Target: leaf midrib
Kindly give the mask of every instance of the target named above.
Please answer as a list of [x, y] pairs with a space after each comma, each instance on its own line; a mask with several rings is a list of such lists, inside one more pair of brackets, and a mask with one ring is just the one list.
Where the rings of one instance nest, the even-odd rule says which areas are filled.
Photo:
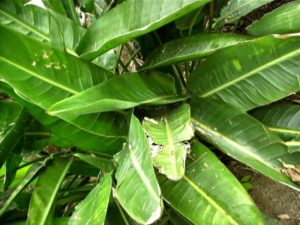
[[296, 50], [291, 52], [280, 57], [270, 61], [259, 67], [257, 67], [254, 69], [248, 72], [243, 75], [236, 78], [230, 81], [211, 90], [207, 92], [200, 95], [198, 96], [201, 97], [206, 97], [222, 90], [239, 82], [261, 71], [270, 67], [275, 64], [279, 63], [287, 58], [289, 58], [300, 53], [300, 49], [298, 49]]
[[239, 225], [239, 224], [232, 216], [227, 213], [226, 212], [217, 202], [213, 199], [204, 191], [198, 186], [190, 179], [185, 175], [184, 175], [183, 179], [198, 193], [210, 203], [217, 211], [222, 213], [232, 224]]
[[293, 129], [287, 128], [272, 127], [269, 127], [267, 128], [273, 132], [280, 133], [297, 134], [300, 135], [300, 130]]

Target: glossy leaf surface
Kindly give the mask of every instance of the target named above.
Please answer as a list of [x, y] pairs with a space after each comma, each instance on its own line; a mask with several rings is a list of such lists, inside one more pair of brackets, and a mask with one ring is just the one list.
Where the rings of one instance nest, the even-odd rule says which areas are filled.
[[245, 36], [238, 35], [232, 34], [212, 34], [201, 34], [178, 39], [174, 40], [162, 45], [151, 53], [146, 60], [145, 64], [143, 68], [146, 69], [154, 68], [164, 66], [183, 61], [196, 60], [202, 57], [205, 57], [212, 54], [218, 50], [230, 46], [235, 45], [239, 43], [250, 39]]
[[39, 175], [34, 191], [31, 198], [28, 214], [27, 225], [42, 225], [50, 223], [53, 219], [54, 215], [53, 216], [54, 211], [53, 210], [55, 206], [55, 200], [57, 193], [64, 178], [71, 164], [72, 160], [65, 158], [55, 158], [52, 163], [48, 165], [41, 175]]
[[164, 1], [141, 0], [137, 1], [133, 0], [127, 0], [110, 11], [101, 17], [90, 26], [77, 47], [77, 51], [84, 59], [91, 59], [95, 58], [106, 51], [132, 39], [156, 29], [182, 16], [187, 13], [208, 3], [211, 0], [162, 0]]
[[208, 148], [198, 142], [193, 144], [191, 155], [192, 159], [187, 166], [186, 173], [182, 180], [175, 182], [160, 176], [159, 181], [162, 189], [162, 193], [168, 204], [195, 225], [207, 224], [216, 225], [222, 224], [247, 225], [251, 225], [264, 224], [259, 211], [245, 190], [242, 186], [231, 173]]
[[192, 93], [203, 98], [209, 98], [225, 101], [245, 111], [263, 105], [270, 103], [285, 97], [294, 92], [300, 90], [299, 82], [300, 58], [300, 37], [292, 37], [283, 39], [278, 36], [274, 37], [268, 36], [225, 49], [217, 53], [210, 57], [197, 68], [191, 75], [188, 84], [188, 86]]
[[109, 200], [111, 191], [112, 184], [112, 180], [110, 176], [105, 176], [101, 178], [101, 182], [90, 192], [86, 198], [77, 205], [75, 210], [69, 220], [69, 225], [83, 225], [104, 224]]
[[174, 180], [178, 180], [182, 178], [184, 174], [185, 170], [185, 162], [187, 147], [183, 142], [188, 140], [192, 138], [194, 133], [190, 124], [190, 108], [188, 104], [184, 104], [171, 111], [166, 113], [161, 117], [153, 119], [145, 118], [143, 122], [143, 125], [151, 139], [153, 140], [155, 144], [161, 146], [157, 153], [156, 150], [152, 149], [152, 154], [154, 165], [159, 169], [160, 173], [164, 174], [170, 179]]
[[48, 113], [51, 115], [76, 115], [100, 112], [113, 111], [130, 108], [144, 104], [165, 104], [180, 100], [176, 98], [176, 92], [175, 83], [172, 77], [156, 73], [145, 75], [135, 74], [125, 74], [121, 76], [118, 76], [84, 91], [78, 94], [59, 102], [50, 107]]
[[270, 34], [284, 34], [300, 32], [299, 13], [300, 15], [300, 1], [298, 0], [284, 5], [274, 10], [269, 13], [264, 15], [260, 20], [256, 21], [246, 28], [249, 34], [259, 36]]
[[194, 125], [197, 132], [208, 141], [226, 154], [258, 171], [264, 175], [274, 180], [296, 189], [300, 190], [300, 186], [293, 182], [286, 176], [279, 171], [283, 166], [282, 162], [294, 165], [299, 165], [300, 161], [300, 154], [297, 153], [293, 154], [288, 153], [287, 147], [280, 142], [282, 142], [280, 138], [272, 133], [258, 121], [252, 117], [236, 109], [228, 104], [216, 101], [205, 101], [195, 100], [192, 106], [192, 122]]
[[162, 208], [160, 196], [160, 189], [154, 172], [150, 152], [150, 148], [148, 143], [142, 126], [137, 118], [133, 114], [131, 117], [128, 137], [128, 141], [123, 150], [116, 155], [115, 159], [118, 165], [116, 175], [117, 183], [115, 195], [118, 201], [127, 213], [137, 222], [143, 224], [151, 224], [159, 218], [162, 212]]

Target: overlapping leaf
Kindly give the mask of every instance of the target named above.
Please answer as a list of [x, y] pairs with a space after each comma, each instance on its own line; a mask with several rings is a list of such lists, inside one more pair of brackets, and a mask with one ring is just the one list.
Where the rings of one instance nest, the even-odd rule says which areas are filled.
[[[155, 166], [159, 169], [160, 173], [164, 174], [170, 179], [174, 180], [178, 180], [182, 178], [184, 174], [185, 170], [185, 162], [187, 150], [187, 146], [181, 142], [191, 139], [193, 136], [193, 131], [190, 125], [190, 108], [188, 104], [184, 104], [179, 107], [165, 114], [161, 117], [158, 117], [154, 119], [144, 118], [143, 125], [151, 139], [153, 140], [155, 144], [161, 146], [153, 146], [152, 153], [153, 161]], [[155, 152], [155, 147], [160, 147], [159, 151]]]
[[17, 144], [21, 137], [30, 120], [30, 116], [24, 111], [23, 107], [14, 102], [6, 101], [0, 101], [0, 158], [0, 169], [7, 158]]
[[236, 46], [230, 47], [219, 52], [210, 57], [204, 62], [192, 73], [188, 82], [188, 86], [192, 93], [200, 97], [205, 98], [209, 97], [227, 102], [245, 111], [253, 108], [273, 102], [299, 90], [300, 90], [299, 79], [300, 63], [299, 65], [300, 55], [300, 37], [280, 38], [280, 36], [273, 37], [269, 36], [246, 42]]
[[256, 21], [246, 28], [249, 34], [257, 36], [260, 36], [268, 34], [284, 34], [300, 32], [299, 13], [300, 15], [300, 0], [295, 1], [291, 2], [282, 6], [263, 16], [260, 20]]
[[104, 224], [109, 200], [111, 191], [112, 184], [112, 180], [110, 176], [105, 176], [101, 178], [101, 182], [92, 190], [84, 200], [77, 205], [75, 210], [69, 220], [69, 225], [83, 225]]
[[163, 196], [170, 205], [191, 222], [196, 225], [207, 224], [215, 225], [224, 224], [247, 225], [252, 225], [264, 224], [259, 211], [245, 190], [242, 186], [231, 173], [219, 160], [212, 152], [203, 145], [199, 143], [194, 143], [192, 149], [191, 160], [187, 166], [186, 174], [180, 181], [176, 182], [169, 180], [160, 175], [159, 181], [162, 189]]
[[55, 158], [52, 163], [47, 166], [47, 167], [39, 177], [36, 184], [34, 191], [31, 198], [28, 214], [27, 225], [42, 225], [51, 223], [54, 217], [54, 213], [55, 201], [57, 193], [64, 178], [72, 162], [72, 159], [62, 158]]
[[165, 104], [175, 102], [183, 98], [177, 97], [175, 83], [171, 76], [154, 73], [146, 75], [135, 74], [126, 74], [111, 79], [64, 100], [52, 105], [47, 112], [52, 115], [76, 115], [100, 112], [115, 111], [130, 108], [144, 104]]
[[[12, 86], [18, 94], [34, 103], [44, 110], [54, 103], [104, 81], [113, 76], [110, 72], [72, 56], [52, 48], [45, 44], [36, 41], [5, 28], [1, 26], [0, 31], [1, 52], [0, 53], [0, 79]], [[86, 132], [98, 137], [99, 139], [124, 135], [122, 128], [124, 119], [120, 114], [91, 114], [87, 116], [75, 117], [63, 117], [62, 119], [69, 123], [69, 128], [74, 126], [82, 132]], [[53, 123], [56, 118], [49, 118]], [[9, 50], [14, 48], [14, 51]]]
[[300, 186], [292, 182], [290, 179], [280, 172], [280, 169], [283, 168], [282, 162], [293, 165], [300, 165], [300, 154], [296, 153], [292, 154], [288, 152], [286, 146], [281, 143], [281, 139], [272, 133], [259, 122], [250, 116], [236, 109], [228, 104], [211, 100], [202, 101], [198, 100], [194, 100], [192, 107], [192, 122], [194, 125], [197, 132], [204, 138], [228, 155], [241, 162], [244, 163], [272, 179], [296, 189], [300, 190]]
[[300, 151], [300, 105], [291, 105], [287, 104], [285, 105], [281, 105], [277, 105], [259, 109], [254, 111], [253, 114], [254, 116], [268, 127], [268, 129], [277, 134], [283, 139], [285, 144], [288, 146], [291, 151]]
[[116, 155], [115, 159], [118, 165], [116, 175], [117, 183], [115, 195], [117, 199], [129, 216], [139, 223], [144, 224], [151, 224], [159, 218], [162, 213], [162, 208], [160, 196], [160, 189], [153, 168], [149, 145], [145, 136], [143, 128], [138, 119], [133, 115], [131, 116], [128, 141], [123, 150]]
[[128, 0], [119, 5], [101, 17], [90, 26], [77, 47], [77, 52], [86, 59], [93, 59], [112, 48], [117, 46], [138, 36], [142, 35], [158, 28], [174, 20], [187, 13], [208, 3], [211, 0], [169, 0], [157, 1], [141, 0], [137, 1], [133, 0]]
[[216, 19], [215, 24], [216, 27], [219, 27], [227, 23], [231, 23], [236, 22], [240, 17], [244, 16], [255, 9], [268, 3], [274, 0], [259, 0], [255, 1], [247, 0], [230, 0], [227, 5], [222, 9], [220, 17]]
[[168, 65], [182, 61], [194, 60], [210, 55], [216, 51], [229, 46], [235, 45], [239, 43], [250, 39], [245, 36], [238, 35], [232, 34], [212, 34], [203, 34], [191, 36], [174, 40], [162, 45], [151, 53], [146, 60], [145, 65], [142, 67], [145, 69], [158, 67]]

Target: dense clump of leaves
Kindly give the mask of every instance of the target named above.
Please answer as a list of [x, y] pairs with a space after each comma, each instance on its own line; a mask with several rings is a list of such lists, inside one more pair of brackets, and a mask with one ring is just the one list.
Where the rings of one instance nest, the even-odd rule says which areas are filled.
[[243, 186], [219, 159], [218, 155], [225, 154], [251, 167], [262, 174], [291, 188], [299, 191], [300, 141], [300, 107], [292, 95], [300, 90], [300, 27], [297, 18], [300, 12], [300, 1], [296, 0], [281, 6], [264, 15], [245, 29], [238, 28], [245, 15], [272, 1], [231, 0], [227, 1], [195, 0], [128, 0], [122, 1], [106, 0], [44, 1], [4, 0], [0, 3], [0, 173], [0, 223], [37, 225], [56, 224], [84, 225], [105, 224], [204, 224], [218, 225], [223, 224], [250, 225], [266, 224], [265, 218], [255, 205]]

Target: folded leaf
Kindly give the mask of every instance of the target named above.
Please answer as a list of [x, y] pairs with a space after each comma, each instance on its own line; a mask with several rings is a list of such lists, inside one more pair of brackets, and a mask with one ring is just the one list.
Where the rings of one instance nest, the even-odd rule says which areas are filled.
[[0, 158], [0, 168], [2, 167], [6, 159], [7, 159], [14, 149], [23, 135], [23, 133], [29, 123], [31, 119], [30, 115], [24, 110], [22, 106], [14, 102], [8, 101], [0, 101]]
[[[185, 162], [188, 145], [187, 146], [181, 142], [189, 140], [194, 136], [192, 128], [190, 124], [190, 108], [188, 104], [184, 104], [179, 107], [169, 112], [164, 114], [162, 117], [158, 117], [154, 119], [144, 118], [143, 125], [147, 132], [149, 136], [154, 142], [155, 146], [153, 146], [152, 152], [153, 162], [155, 166], [159, 169], [160, 173], [164, 174], [170, 179], [174, 180], [178, 180], [182, 178], [184, 174], [185, 168]], [[155, 147], [160, 147], [159, 151], [155, 152]]]
[[110, 111], [115, 111], [130, 108], [144, 104], [165, 104], [175, 102], [183, 99], [176, 96], [175, 82], [171, 76], [155, 73], [147, 75], [133, 74], [125, 74], [121, 76], [118, 76], [84, 91], [78, 94], [52, 105], [48, 110], [49, 115], [76, 115]]
[[133, 0], [128, 0], [119, 5], [101, 17], [90, 26], [80, 42], [76, 51], [84, 58], [89, 60], [95, 58], [106, 51], [132, 39], [154, 30], [182, 16], [187, 13], [208, 3], [211, 0], [165, 0], [161, 1], [145, 0], [141, 0], [137, 1]]
[[270, 103], [285, 97], [292, 93], [300, 90], [299, 79], [300, 64], [298, 63], [300, 59], [300, 44], [299, 46], [300, 37], [295, 37], [285, 38], [268, 36], [227, 48], [209, 57], [192, 73], [188, 82], [188, 87], [192, 93], [200, 97], [205, 98], [209, 97], [227, 102], [245, 111], [263, 105]]
[[109, 200], [111, 191], [112, 184], [112, 180], [110, 176], [105, 176], [101, 178], [101, 182], [90, 192], [86, 198], [77, 205], [74, 212], [69, 220], [69, 225], [83, 225], [104, 224]]
[[282, 162], [287, 164], [298, 165], [300, 164], [300, 154], [296, 153], [292, 154], [288, 153], [286, 146], [281, 143], [281, 139], [271, 132], [254, 118], [236, 109], [228, 104], [216, 101], [208, 100], [205, 101], [195, 100], [192, 105], [192, 122], [194, 125], [197, 132], [204, 138], [226, 154], [243, 163], [253, 168], [264, 175], [272, 179], [295, 189], [300, 190], [300, 186], [294, 183], [286, 176], [279, 171], [283, 168]]
[[144, 224], [151, 224], [161, 216], [162, 212], [162, 208], [160, 196], [160, 189], [154, 172], [150, 152], [150, 148], [142, 127], [138, 119], [133, 115], [131, 116], [128, 141], [123, 150], [116, 155], [115, 159], [118, 165], [116, 173], [117, 184], [115, 192], [115, 196], [121, 205], [128, 214], [132, 218], [139, 223]]
[[162, 66], [170, 65], [181, 61], [196, 60], [202, 57], [205, 57], [212, 54], [218, 50], [230, 46], [235, 45], [239, 43], [250, 39], [245, 36], [238, 35], [232, 34], [212, 34], [200, 34], [179, 39], [171, 41], [163, 45], [156, 49], [149, 55], [144, 64], [143, 69], [150, 69]]
[[246, 29], [250, 35], [260, 36], [268, 34], [286, 34], [291, 33], [300, 32], [299, 13], [300, 15], [300, 1], [297, 0], [292, 2], [285, 4], [278, 8], [263, 16], [260, 20], [256, 21], [246, 28]]
[[231, 173], [208, 148], [196, 141], [192, 147], [191, 160], [187, 166], [186, 174], [183, 179], [177, 182], [171, 181], [162, 176], [158, 178], [162, 189], [162, 193], [168, 204], [195, 225], [209, 224], [214, 225], [224, 224], [247, 225], [252, 225], [264, 224], [261, 214], [243, 187]]
[[246, 15], [250, 12], [257, 8], [258, 8], [274, 0], [258, 0], [254, 1], [248, 0], [230, 0], [227, 5], [222, 10], [219, 18], [216, 19], [215, 24], [216, 27], [220, 27], [224, 25], [224, 24], [236, 22], [238, 19]]
[[38, 178], [35, 188], [32, 194], [28, 214], [27, 225], [40, 225], [49, 224], [53, 220], [54, 214], [55, 201], [57, 193], [64, 178], [71, 164], [72, 160], [64, 158], [55, 158], [52, 163], [48, 165]]

